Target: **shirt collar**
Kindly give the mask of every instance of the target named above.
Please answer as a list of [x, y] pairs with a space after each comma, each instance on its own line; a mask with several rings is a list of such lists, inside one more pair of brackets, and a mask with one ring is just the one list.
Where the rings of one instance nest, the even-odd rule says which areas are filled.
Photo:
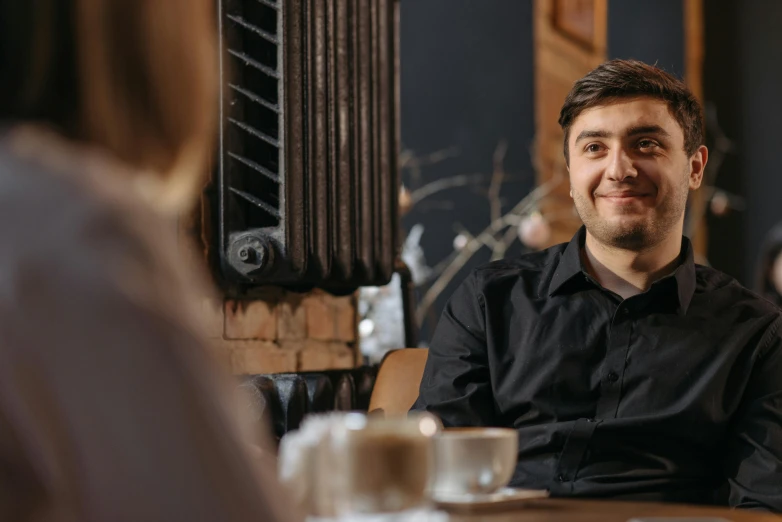
[[677, 284], [677, 292], [679, 301], [680, 311], [682, 315], [686, 314], [695, 292], [696, 284], [696, 269], [694, 259], [694, 252], [690, 240], [686, 237], [682, 236], [681, 263], [674, 272], [673, 276]]
[[560, 256], [557, 266], [549, 284], [549, 288], [548, 295], [551, 296], [558, 292], [564, 285], [578, 276], [583, 280], [587, 273], [583, 269], [580, 256], [580, 251], [583, 247], [585, 239], [585, 227], [581, 226], [578, 231], [567, 245]]
[[[558, 292], [571, 280], [590, 281], [594, 280], [588, 274], [582, 264], [580, 252], [584, 245], [586, 234], [586, 227], [582, 226], [567, 245], [561, 255], [549, 285], [548, 295], [551, 296]], [[680, 258], [680, 264], [672, 274], [654, 283], [655, 285], [671, 278], [676, 281], [679, 310], [680, 314], [685, 315], [694, 295], [696, 283], [696, 273], [692, 245], [688, 238], [682, 236], [682, 242]]]

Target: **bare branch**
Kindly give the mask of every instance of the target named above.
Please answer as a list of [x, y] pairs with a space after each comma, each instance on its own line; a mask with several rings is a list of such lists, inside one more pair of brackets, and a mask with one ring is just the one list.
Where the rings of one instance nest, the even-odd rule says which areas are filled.
[[400, 154], [399, 163], [400, 170], [408, 170], [411, 182], [411, 187], [418, 187], [421, 183], [423, 166], [435, 164], [448, 158], [456, 156], [460, 153], [459, 149], [454, 147], [434, 152], [422, 157], [417, 157], [412, 150], [408, 149], [403, 150]]
[[411, 192], [411, 205], [415, 205], [422, 200], [438, 192], [451, 188], [481, 183], [484, 177], [480, 174], [466, 174], [441, 179], [431, 182]]
[[423, 156], [416, 156], [412, 150], [406, 149], [401, 152], [399, 165], [401, 169], [408, 168], [419, 167], [438, 163], [446, 159], [460, 155], [460, 150], [456, 147], [452, 147], [447, 149], [442, 149]]
[[446, 159], [458, 156], [461, 152], [458, 147], [452, 147], [440, 150], [425, 156], [421, 158], [420, 165], [429, 165], [433, 164], [438, 163]]
[[452, 201], [441, 201], [431, 200], [429, 201], [423, 201], [416, 207], [416, 211], [420, 213], [426, 213], [433, 210], [442, 211], [452, 210], [456, 207]]
[[493, 237], [489, 238], [485, 237], [481, 239], [474, 236], [465, 228], [461, 224], [457, 223], [454, 226], [454, 230], [459, 234], [463, 235], [468, 242], [472, 240], [482, 242], [484, 246], [486, 246], [491, 249], [493, 249], [495, 244], [495, 240]]
[[456, 221], [453, 225], [453, 230], [458, 234], [460, 234], [464, 236], [468, 241], [474, 239], [474, 237], [471, 232], [464, 227], [461, 223], [457, 222]]
[[495, 149], [493, 156], [493, 171], [491, 180], [487, 195], [490, 205], [490, 218], [493, 222], [501, 217], [502, 206], [499, 194], [502, 184], [505, 178], [504, 161], [507, 150], [507, 141], [501, 140]]
[[517, 225], [510, 225], [505, 232], [501, 240], [497, 241], [491, 260], [498, 260], [503, 258], [508, 250], [519, 237], [518, 234], [518, 229]]
[[[428, 310], [451, 281], [479, 249], [488, 244], [496, 244], [495, 235], [505, 229], [509, 224], [511, 216], [517, 217], [530, 211], [538, 205], [539, 201], [553, 191], [563, 180], [562, 176], [558, 174], [544, 184], [537, 187], [521, 200], [509, 213], [494, 220], [479, 234], [468, 241], [464, 248], [451, 256], [448, 263], [442, 264], [443, 268], [432, 285], [426, 292], [416, 310], [416, 319], [419, 327], [422, 323]], [[438, 264], [435, 270], [442, 265]]]

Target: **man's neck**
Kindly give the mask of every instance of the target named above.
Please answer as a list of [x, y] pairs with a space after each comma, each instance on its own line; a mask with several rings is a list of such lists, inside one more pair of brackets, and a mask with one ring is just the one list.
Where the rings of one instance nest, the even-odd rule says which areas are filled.
[[582, 254], [582, 260], [587, 271], [605, 288], [619, 295], [624, 299], [645, 291], [656, 281], [674, 271], [677, 266], [681, 248], [681, 233], [673, 233], [656, 245], [642, 251], [625, 250], [605, 245], [599, 242], [587, 231], [585, 245]]

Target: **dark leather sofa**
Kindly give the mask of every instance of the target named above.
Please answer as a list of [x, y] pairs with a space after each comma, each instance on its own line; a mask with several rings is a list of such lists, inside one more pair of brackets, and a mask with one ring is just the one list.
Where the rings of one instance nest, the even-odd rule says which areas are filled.
[[240, 387], [249, 404], [250, 413], [257, 422], [267, 422], [271, 424], [273, 436], [277, 442], [288, 431], [297, 429], [306, 414], [333, 411], [367, 411], [378, 370], [377, 366], [363, 366], [354, 369], [272, 374], [250, 375], [240, 377]]

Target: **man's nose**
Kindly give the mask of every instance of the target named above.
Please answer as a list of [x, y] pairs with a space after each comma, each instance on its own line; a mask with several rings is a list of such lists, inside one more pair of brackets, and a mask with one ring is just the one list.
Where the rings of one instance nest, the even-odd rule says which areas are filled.
[[605, 175], [608, 180], [621, 182], [629, 178], [633, 178], [637, 177], [638, 173], [633, 164], [632, 160], [626, 152], [620, 148], [618, 148], [610, 152], [608, 160], [609, 162], [606, 168]]

